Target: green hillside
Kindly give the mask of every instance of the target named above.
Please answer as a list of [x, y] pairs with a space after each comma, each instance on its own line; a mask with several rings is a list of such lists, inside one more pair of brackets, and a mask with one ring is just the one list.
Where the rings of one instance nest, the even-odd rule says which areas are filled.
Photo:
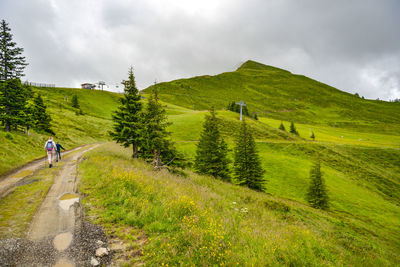
[[[303, 198], [308, 182], [308, 170], [312, 162], [311, 156], [295, 144], [287, 146], [280, 144], [260, 144], [268, 179], [266, 194], [187, 171], [188, 177], [176, 176], [165, 171], [155, 172], [150, 166], [131, 158], [130, 149], [121, 149], [119, 145], [111, 144], [99, 148], [90, 153], [80, 167], [82, 178], [80, 189], [87, 197], [85, 201], [90, 218], [105, 227], [107, 233], [129, 242], [131, 248], [126, 265], [134, 266], [143, 262], [150, 266], [156, 265], [173, 266], [341, 266], [397, 266], [400, 262], [399, 252], [400, 246], [400, 207], [375, 190], [366, 189], [363, 184], [373, 185], [367, 179], [358, 181], [351, 166], [344, 165], [345, 171], [338, 166], [346, 161], [340, 156], [324, 161], [323, 169], [332, 202], [330, 211], [322, 211], [310, 208]], [[362, 155], [360, 160], [373, 162], [373, 169], [381, 167], [375, 155], [380, 151], [361, 150], [357, 155]], [[388, 162], [386, 170], [394, 174], [398, 167], [399, 151]]]
[[[243, 100], [247, 105], [250, 113], [256, 113], [260, 116], [289, 121], [311, 124], [333, 125], [340, 127], [357, 128], [361, 130], [379, 129], [380, 132], [400, 132], [400, 117], [394, 114], [400, 114], [400, 103], [395, 103], [373, 100], [366, 100], [301, 75], [296, 75], [284, 70], [252, 61], [248, 61], [233, 72], [228, 72], [213, 76], [202, 76], [161, 83], [157, 85], [160, 92], [160, 98], [166, 102], [182, 106], [191, 109], [201, 110], [208, 109], [212, 106], [218, 109], [226, 108], [229, 102]], [[148, 93], [153, 86], [143, 90]]]
[[[108, 140], [107, 131], [111, 129], [111, 113], [118, 105], [119, 94], [109, 92], [81, 89], [57, 88], [33, 88], [33, 91], [41, 94], [52, 118], [52, 128], [56, 134], [55, 140], [60, 142], [65, 148], [70, 149], [77, 146], [85, 144]], [[45, 156], [43, 147], [45, 142], [49, 136], [31, 131], [29, 136], [21, 132], [17, 132], [13, 131], [9, 133], [0, 130], [0, 175], [21, 165], [34, 159]], [[77, 94], [83, 115], [76, 115], [76, 109], [72, 108], [71, 101], [73, 95]]]

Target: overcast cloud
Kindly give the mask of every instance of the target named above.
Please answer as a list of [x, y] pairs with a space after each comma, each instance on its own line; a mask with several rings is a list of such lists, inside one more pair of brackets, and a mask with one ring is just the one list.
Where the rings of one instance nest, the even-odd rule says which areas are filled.
[[351, 93], [357, 92], [368, 98], [392, 99], [400, 97], [400, 0], [340, 0], [336, 1], [324, 0], [179, 0], [172, 1], [160, 0], [0, 0], [0, 18], [8, 22], [17, 44], [25, 49], [24, 54], [29, 64], [25, 72], [27, 81], [53, 83], [59, 86], [78, 86], [84, 82], [97, 82], [102, 79], [110, 86], [109, 90], [122, 90], [115, 87], [126, 77], [129, 66], [134, 66], [137, 84], [140, 89], [146, 88], [156, 80], [160, 82], [206, 74], [215, 74], [235, 70], [240, 64], [249, 59], [286, 69], [294, 73], [305, 75]]

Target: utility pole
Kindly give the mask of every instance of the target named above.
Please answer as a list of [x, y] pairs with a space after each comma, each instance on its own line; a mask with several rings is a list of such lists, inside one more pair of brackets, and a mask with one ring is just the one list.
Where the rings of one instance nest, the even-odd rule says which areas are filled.
[[100, 86], [102, 91], [103, 90], [103, 86], [107, 84], [103, 81], [99, 81], [98, 85], [99, 83], [99, 88]]
[[240, 121], [242, 121], [242, 107], [247, 105], [242, 101], [239, 102], [237, 102], [234, 104], [240, 105]]

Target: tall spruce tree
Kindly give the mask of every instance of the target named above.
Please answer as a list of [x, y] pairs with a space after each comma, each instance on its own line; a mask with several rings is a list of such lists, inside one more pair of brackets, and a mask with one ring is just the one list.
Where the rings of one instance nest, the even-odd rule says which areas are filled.
[[244, 121], [241, 123], [241, 127], [236, 139], [236, 145], [234, 151], [234, 182], [241, 185], [245, 185], [253, 189], [259, 190], [263, 190], [265, 185], [265, 181], [263, 178], [264, 171], [261, 166], [261, 162], [258, 154], [256, 149], [256, 145], [250, 129]]
[[38, 95], [34, 98], [34, 105], [32, 111], [33, 118], [34, 122], [34, 128], [38, 131], [40, 131], [48, 133], [53, 135], [55, 134], [53, 130], [51, 128], [51, 121], [52, 121], [51, 117], [47, 112], [47, 108], [40, 94], [36, 94]]
[[5, 81], [10, 79], [19, 78], [23, 76], [23, 71], [27, 64], [23, 55], [22, 57], [23, 48], [17, 47], [15, 42], [12, 41], [12, 37], [11, 30], [8, 26], [8, 24], [4, 19], [0, 23], [0, 81]]
[[201, 134], [199, 144], [198, 142], [197, 147], [194, 165], [196, 172], [210, 175], [215, 177], [219, 177], [225, 180], [230, 180], [229, 167], [230, 160], [227, 158], [228, 148], [226, 143], [223, 139], [220, 133], [218, 125], [218, 121], [216, 117], [214, 108], [212, 108], [209, 115], [206, 115], [204, 124], [203, 125], [203, 130]]
[[128, 80], [121, 82], [124, 86], [124, 96], [120, 100], [120, 105], [118, 109], [112, 116], [114, 122], [113, 131], [109, 132], [112, 139], [126, 147], [132, 146], [133, 152], [132, 157], [137, 159], [138, 155], [138, 151], [140, 143], [141, 133], [142, 124], [140, 118], [140, 113], [142, 109], [142, 104], [140, 101], [141, 97], [138, 90], [136, 86], [135, 79], [132, 66], [128, 73]]
[[328, 204], [329, 200], [325, 184], [325, 182], [322, 176], [320, 160], [318, 158], [317, 160], [310, 171], [310, 179], [311, 179], [309, 188], [306, 196], [307, 200], [313, 208], [327, 209], [329, 205]]
[[291, 122], [290, 129], [290, 133], [297, 135], [299, 135], [299, 134], [293, 122]]
[[16, 127], [23, 124], [24, 118], [24, 109], [28, 96], [27, 92], [27, 88], [22, 85], [20, 79], [11, 79], [0, 83], [0, 120], [4, 127], [5, 131], [11, 131], [12, 127]]
[[143, 127], [141, 133], [142, 138], [141, 157], [146, 158], [152, 158], [155, 170], [167, 165], [175, 167], [182, 167], [185, 165], [185, 161], [183, 157], [175, 148], [173, 144], [168, 137], [170, 136], [170, 132], [167, 131], [167, 127], [172, 124], [168, 120], [165, 109], [159, 100], [157, 86], [155, 85], [152, 93], [148, 99], [146, 107], [141, 117], [142, 119]]

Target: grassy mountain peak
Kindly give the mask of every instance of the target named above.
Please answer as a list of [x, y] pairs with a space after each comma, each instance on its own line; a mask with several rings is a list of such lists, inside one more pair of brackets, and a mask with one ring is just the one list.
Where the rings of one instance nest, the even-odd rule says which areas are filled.
[[289, 71], [278, 68], [260, 63], [252, 60], [248, 60], [242, 64], [237, 70], [238, 71], [256, 70], [257, 71], [274, 71], [290, 73]]
[[[161, 100], [173, 104], [187, 108], [198, 110], [205, 110], [213, 106], [217, 109], [224, 109], [230, 103], [242, 100], [246, 103], [250, 114], [256, 114], [260, 117], [272, 118], [277, 120], [292, 121], [299, 123], [337, 127], [370, 130], [378, 129], [382, 132], [398, 132], [400, 128], [400, 117], [395, 115], [400, 113], [400, 103], [395, 103], [376, 100], [367, 100], [360, 97], [340, 90], [302, 75], [297, 75], [284, 70], [249, 60], [235, 71], [222, 73], [214, 76], [201, 76], [157, 84]], [[150, 92], [153, 86], [144, 89], [144, 93]]]

